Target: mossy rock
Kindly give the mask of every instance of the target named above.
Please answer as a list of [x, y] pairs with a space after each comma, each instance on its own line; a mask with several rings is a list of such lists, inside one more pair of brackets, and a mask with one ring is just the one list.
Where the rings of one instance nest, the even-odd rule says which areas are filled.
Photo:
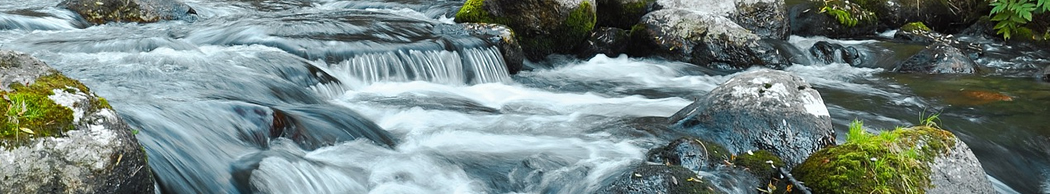
[[772, 178], [774, 175], [779, 174], [778, 168], [784, 168], [785, 164], [781, 159], [770, 152], [765, 150], [760, 150], [756, 151], [753, 151], [741, 153], [736, 156], [734, 161], [732, 162], [735, 166], [743, 168], [760, 178]]
[[704, 194], [723, 193], [714, 187], [710, 181], [702, 178], [693, 172], [680, 166], [656, 165], [642, 164], [631, 171], [617, 178], [613, 184], [601, 189], [597, 193], [638, 194], [661, 193], [692, 194]]
[[911, 22], [911, 23], [904, 24], [906, 25], [900, 27], [901, 32], [902, 31], [913, 32], [930, 32], [931, 30], [930, 28], [926, 26], [923, 22]]
[[716, 143], [700, 139], [684, 137], [675, 140], [671, 142], [666, 146], [650, 150], [648, 154], [649, 162], [659, 163], [667, 165], [673, 165], [682, 166], [690, 170], [695, 171], [710, 170], [726, 161], [730, 160], [731, 154], [728, 149]]
[[519, 42], [527, 57], [531, 60], [542, 60], [548, 55], [554, 53], [569, 53], [573, 51], [575, 46], [583, 42], [595, 27], [597, 22], [595, 0], [468, 0], [456, 15], [455, 22], [488, 23], [495, 23], [509, 26], [516, 34]]
[[176, 0], [65, 0], [58, 5], [77, 13], [82, 17], [89, 22], [95, 24], [101, 24], [111, 22], [154, 22], [166, 20], [181, 19], [193, 19], [196, 11], [185, 4]]
[[813, 154], [804, 162], [792, 171], [797, 178], [811, 188], [814, 193], [925, 193], [931, 186], [931, 171], [930, 164], [939, 156], [945, 154], [953, 147], [957, 141], [954, 135], [947, 131], [927, 126], [920, 126], [887, 131], [877, 135], [867, 134], [859, 127], [851, 128], [846, 143], [821, 150]]

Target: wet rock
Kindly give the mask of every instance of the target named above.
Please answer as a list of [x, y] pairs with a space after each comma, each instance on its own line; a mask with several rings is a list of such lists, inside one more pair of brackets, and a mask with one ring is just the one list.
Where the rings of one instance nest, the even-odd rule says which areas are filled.
[[972, 60], [977, 60], [983, 53], [982, 47], [978, 44], [960, 41], [951, 35], [945, 35], [932, 30], [920, 22], [912, 22], [914, 23], [909, 23], [901, 27], [894, 35], [894, 39], [910, 42], [923, 44], [944, 43], [956, 48], [964, 53]]
[[817, 152], [792, 171], [797, 178], [811, 188], [814, 193], [868, 193], [872, 192], [885, 193], [995, 193], [980, 163], [965, 143], [959, 140], [950, 132], [928, 126], [915, 127], [883, 132], [888, 134], [873, 135], [864, 133], [862, 129], [852, 127], [846, 143]]
[[2, 81], [0, 105], [5, 118], [0, 121], [0, 177], [5, 177], [0, 183], [0, 192], [9, 193], [153, 193], [154, 183], [151, 170], [146, 161], [146, 153], [135, 138], [133, 130], [120, 118], [104, 99], [94, 94], [80, 82], [69, 78], [29, 55], [11, 51], [0, 51], [0, 77]]
[[954, 33], [966, 28], [981, 17], [987, 15], [988, 3], [983, 1], [963, 0], [886, 0], [884, 1], [874, 1], [865, 6], [874, 11], [878, 17], [879, 23], [886, 28], [893, 28], [913, 22], [921, 22], [927, 24], [931, 28], [938, 31], [950, 33]]
[[525, 56], [521, 46], [518, 42], [513, 31], [508, 26], [497, 24], [471, 23], [463, 23], [462, 25], [470, 35], [486, 40], [490, 44], [497, 46], [508, 68], [509, 74], [515, 74], [522, 69]]
[[894, 72], [911, 73], [938, 74], [973, 74], [978, 72], [977, 64], [961, 51], [956, 48], [944, 43], [935, 43], [928, 46], [923, 50], [897, 65], [893, 70]]
[[788, 12], [790, 25], [790, 33], [794, 35], [805, 36], [824, 36], [832, 38], [844, 38], [870, 36], [875, 35], [878, 25], [877, 19], [874, 12], [864, 8], [860, 5], [848, 1], [836, 0], [828, 1], [808, 1], [790, 6]]
[[657, 0], [657, 7], [663, 9], [682, 9], [720, 16], [728, 18], [740, 26], [763, 38], [778, 39], [786, 39], [789, 31], [786, 6], [784, 0], [735, 0], [731, 1], [715, 0]]
[[810, 54], [823, 63], [831, 63], [835, 62], [842, 63], [846, 63], [855, 66], [863, 64], [862, 53], [852, 46], [844, 46], [824, 41], [819, 41], [812, 46], [809, 50]]
[[574, 50], [574, 46], [578, 45], [584, 41], [596, 25], [596, 4], [594, 0], [468, 0], [457, 13], [455, 18], [456, 22], [485, 23], [494, 23], [509, 26], [514, 32], [527, 58], [531, 60], [542, 60], [548, 55], [554, 53], [568, 53]]
[[1042, 80], [1048, 82], [1050, 82], [1050, 66], [1047, 66], [1040, 74]]
[[722, 162], [730, 160], [731, 153], [720, 145], [710, 142], [693, 138], [679, 138], [666, 146], [651, 150], [648, 154], [648, 161], [661, 164], [681, 166], [695, 172], [712, 170], [716, 165], [725, 164]]
[[788, 65], [787, 59], [783, 56], [770, 44], [762, 41], [760, 37], [743, 28], [727, 18], [718, 15], [681, 9], [665, 9], [652, 12], [643, 17], [641, 23], [632, 28], [631, 33], [633, 45], [629, 53], [636, 56], [656, 55], [664, 58], [692, 63], [698, 65], [727, 70], [745, 69], [754, 66], [763, 66], [773, 68], [781, 68]]
[[766, 150], [781, 158], [788, 167], [798, 164], [810, 154], [820, 149], [834, 144], [835, 137], [829, 113], [819, 93], [799, 77], [783, 71], [763, 69], [739, 74], [713, 90], [706, 96], [697, 100], [668, 119], [673, 122], [672, 128], [699, 137], [712, 137], [711, 141], [723, 145], [732, 152], [738, 153], [750, 150]]
[[654, 10], [656, 0], [596, 0], [597, 4], [597, 25], [603, 27], [611, 27], [625, 29], [629, 28], [633, 25], [638, 23], [641, 17], [647, 13]]
[[64, 0], [58, 6], [74, 11], [86, 20], [95, 24], [101, 24], [111, 22], [154, 22], [168, 20], [195, 20], [196, 11], [189, 6], [177, 0]]
[[577, 56], [581, 58], [591, 58], [598, 54], [603, 54], [609, 57], [615, 57], [626, 52], [630, 38], [627, 31], [619, 28], [602, 27], [593, 32], [587, 40], [581, 45], [577, 47], [580, 51], [577, 52]]
[[597, 193], [636, 194], [667, 193], [724, 193], [717, 190], [706, 180], [701, 178], [695, 173], [687, 169], [677, 166], [657, 165], [643, 164], [635, 168], [630, 172], [622, 175], [611, 185], [601, 189]]

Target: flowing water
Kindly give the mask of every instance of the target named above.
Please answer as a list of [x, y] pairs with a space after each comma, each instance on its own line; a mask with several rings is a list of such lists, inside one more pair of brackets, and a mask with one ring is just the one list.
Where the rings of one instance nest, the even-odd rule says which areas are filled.
[[[585, 61], [553, 56], [549, 62], [528, 64], [528, 70], [509, 76], [498, 49], [467, 35], [449, 19], [463, 2], [431, 0], [351, 1], [327, 0], [184, 0], [200, 13], [196, 21], [172, 21], [149, 24], [112, 24], [89, 26], [71, 12], [53, 7], [59, 0], [26, 0], [0, 3], [0, 48], [31, 53], [67, 75], [80, 80], [109, 101], [138, 133], [163, 193], [582, 193], [595, 191], [634, 164], [641, 163], [647, 150], [667, 143], [672, 137], [631, 127], [639, 119], [669, 116], [734, 75], [688, 64], [654, 59], [599, 56]], [[1050, 115], [1050, 84], [1040, 83], [1032, 76], [1040, 68], [1050, 64], [1050, 53], [1021, 46], [986, 44], [987, 55], [978, 62], [985, 66], [981, 75], [953, 76], [907, 75], [887, 73], [894, 63], [919, 50], [921, 46], [874, 40], [850, 41], [793, 37], [787, 42], [803, 51], [821, 39], [859, 48], [872, 61], [861, 66], [804, 62], [785, 69], [803, 77], [822, 93], [841, 137], [852, 119], [864, 120], [872, 130], [917, 124], [921, 115], [940, 113], [940, 125], [954, 132], [973, 149], [1001, 193], [1050, 192], [1050, 129], [1043, 119]]]

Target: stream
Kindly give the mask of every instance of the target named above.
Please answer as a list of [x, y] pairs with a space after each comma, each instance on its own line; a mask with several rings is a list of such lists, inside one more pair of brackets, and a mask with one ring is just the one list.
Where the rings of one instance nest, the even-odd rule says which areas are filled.
[[[587, 193], [596, 191], [632, 165], [643, 162], [647, 151], [674, 139], [633, 129], [627, 121], [639, 118], [669, 116], [736, 74], [661, 59], [598, 56], [586, 60], [554, 55], [544, 62], [527, 63], [524, 71], [510, 76], [497, 48], [464, 33], [450, 18], [464, 2], [436, 0], [183, 0], [198, 12], [197, 21], [169, 21], [149, 24], [119, 23], [90, 26], [74, 13], [55, 7], [61, 0], [25, 0], [0, 3], [0, 48], [30, 53], [70, 77], [84, 82], [92, 91], [105, 98], [138, 133], [162, 193]], [[983, 72], [976, 75], [926, 75], [889, 73], [893, 66], [924, 47], [881, 39], [849, 40], [793, 36], [785, 42], [804, 52], [819, 40], [855, 47], [872, 61], [863, 65], [815, 62], [807, 53], [791, 57], [810, 59], [784, 69], [802, 77], [823, 95], [841, 143], [852, 120], [862, 120], [871, 131], [918, 124], [922, 117], [939, 113], [939, 125], [954, 133], [971, 147], [1000, 193], [1050, 193], [1050, 123], [1050, 84], [1037, 80], [1035, 73], [1050, 64], [1050, 52], [1020, 45], [1004, 45], [977, 38], [963, 40], [984, 43], [985, 55], [978, 60]]]

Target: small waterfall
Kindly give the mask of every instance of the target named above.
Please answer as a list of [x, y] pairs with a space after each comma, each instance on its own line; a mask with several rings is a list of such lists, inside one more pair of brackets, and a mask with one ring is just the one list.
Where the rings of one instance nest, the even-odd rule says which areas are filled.
[[402, 50], [391, 52], [364, 54], [353, 57], [336, 64], [329, 64], [329, 73], [344, 80], [348, 79], [366, 84], [384, 81], [406, 82], [411, 81], [425, 81], [446, 84], [475, 84], [511, 81], [505, 62], [496, 46], [487, 48], [466, 48], [459, 51], [437, 50]]

